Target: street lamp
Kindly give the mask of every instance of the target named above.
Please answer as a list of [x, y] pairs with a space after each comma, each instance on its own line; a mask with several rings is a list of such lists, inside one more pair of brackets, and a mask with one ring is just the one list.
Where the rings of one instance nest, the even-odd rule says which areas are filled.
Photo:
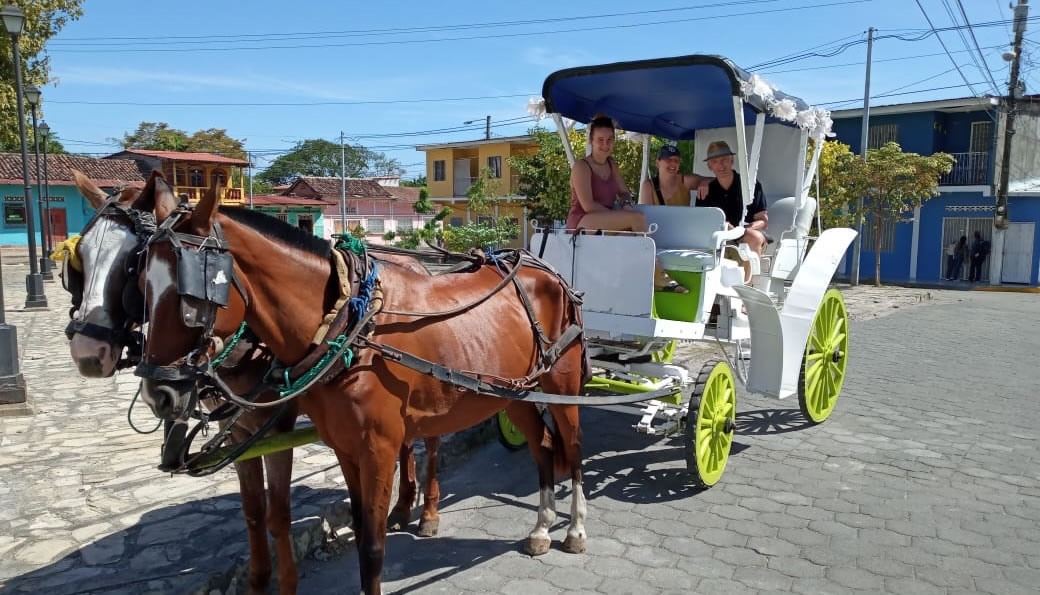
[[46, 234], [44, 234], [44, 253], [41, 257], [41, 262], [46, 264], [46, 269], [44, 269], [44, 279], [54, 280], [52, 272], [54, 267], [53, 261], [48, 258], [53, 249], [53, 233], [51, 216], [51, 209], [49, 193], [49, 180], [47, 146], [49, 138], [50, 129], [46, 122], [41, 122], [39, 128], [39, 132], [43, 146], [43, 171], [45, 204], [45, 211], [41, 209], [41, 220], [46, 221]]
[[[2, 267], [2, 259], [0, 259], [0, 404], [17, 404], [26, 402], [26, 387], [24, 379], [19, 370], [18, 360], [17, 329], [13, 326], [6, 323], [6, 310], [3, 292]], [[17, 8], [6, 6], [0, 10], [0, 17], [6, 29], [15, 40], [20, 33], [24, 24], [24, 17]], [[24, 136], [24, 116], [19, 121], [23, 131], [22, 139], [23, 171], [26, 162]], [[15, 73], [20, 73], [20, 64], [15, 60]], [[20, 74], [18, 87], [20, 88]], [[28, 185], [26, 172], [26, 184]]]
[[[40, 215], [40, 222], [41, 256], [39, 262], [39, 269], [43, 280], [53, 280], [47, 257], [47, 223], [44, 217], [44, 204], [47, 198], [44, 192], [43, 180], [45, 175], [40, 166], [40, 134], [37, 127], [37, 116], [36, 109], [40, 102], [41, 92], [34, 84], [25, 86], [24, 94], [26, 101], [29, 105], [32, 117], [37, 186], [38, 210]], [[43, 157], [46, 163], [46, 156]]]
[[7, 6], [0, 10], [0, 15], [11, 38], [15, 76], [16, 102], [21, 146], [25, 203], [25, 216], [27, 227], [30, 272], [26, 279], [27, 294], [25, 308], [46, 308], [48, 304], [43, 289], [43, 280], [37, 269], [34, 212], [32, 206], [28, 156], [27, 148], [23, 99], [22, 66], [18, 40], [24, 26], [25, 18], [21, 10], [13, 6]]

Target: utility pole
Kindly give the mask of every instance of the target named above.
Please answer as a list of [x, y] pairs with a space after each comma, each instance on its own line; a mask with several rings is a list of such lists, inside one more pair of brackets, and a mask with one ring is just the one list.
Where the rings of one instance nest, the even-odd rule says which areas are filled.
[[491, 116], [487, 114], [486, 119], [486, 129], [485, 140], [491, 140]]
[[[870, 27], [868, 31], [864, 100], [861, 131], [861, 158], [866, 162], [869, 143], [869, 109], [872, 47], [874, 28]], [[857, 235], [854, 242], [853, 259], [850, 277], [850, 283], [853, 287], [859, 284], [863, 221], [864, 196], [860, 195], [857, 200], [856, 219], [856, 227]]]
[[1006, 100], [1006, 112], [999, 185], [997, 195], [997, 202], [994, 220], [994, 226], [998, 229], [1006, 229], [1008, 224], [1007, 209], [1011, 147], [1012, 138], [1014, 134], [1014, 124], [1019, 82], [1021, 47], [1025, 29], [1028, 10], [1027, 0], [1019, 0], [1019, 4], [1014, 8], [1014, 37], [1008, 96]]
[[341, 233], [345, 234], [347, 233], [346, 224], [346, 213], [345, 166], [345, 151], [344, 134], [341, 130], [340, 136], [341, 146], [341, 190], [340, 205], [341, 227]]
[[1014, 38], [1012, 52], [1004, 54], [1004, 58], [1011, 61], [1011, 66], [1008, 93], [1005, 104], [1005, 120], [1001, 164], [998, 183], [990, 253], [990, 283], [995, 285], [1001, 282], [1003, 247], [1005, 238], [1004, 234], [1009, 225], [1008, 206], [1008, 192], [1010, 173], [1011, 145], [1014, 133], [1014, 124], [1017, 100], [1020, 93], [1019, 84], [1019, 77], [1021, 50], [1028, 12], [1028, 0], [1020, 0], [1014, 10], [1014, 20], [1013, 24]]
[[254, 209], [253, 193], [253, 181], [252, 162], [251, 153], [247, 152], [248, 169], [249, 181], [249, 207], [251, 210]]

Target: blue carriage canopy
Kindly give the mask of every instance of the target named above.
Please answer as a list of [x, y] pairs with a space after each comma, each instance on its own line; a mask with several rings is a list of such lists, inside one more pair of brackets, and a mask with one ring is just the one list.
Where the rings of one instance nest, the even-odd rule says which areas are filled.
[[780, 92], [756, 75], [750, 74], [725, 57], [712, 55], [690, 55], [684, 56], [570, 68], [557, 71], [546, 77], [542, 92], [546, 112], [587, 124], [596, 114], [603, 113], [613, 118], [621, 129], [676, 140], [694, 139], [695, 130], [735, 126], [733, 96], [743, 99], [745, 124], [753, 124], [756, 113], [766, 113], [766, 123], [775, 122], [806, 129], [814, 136], [822, 137], [830, 132], [829, 111], [811, 107], [799, 98]]

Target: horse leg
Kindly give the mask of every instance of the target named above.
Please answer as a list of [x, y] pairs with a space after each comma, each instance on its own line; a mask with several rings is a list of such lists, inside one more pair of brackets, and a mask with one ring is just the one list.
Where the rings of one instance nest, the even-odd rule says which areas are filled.
[[262, 462], [257, 459], [234, 464], [239, 483], [243, 514], [246, 526], [249, 549], [249, 594], [265, 594], [269, 584], [272, 569], [271, 558], [267, 538], [265, 511], [264, 474]]
[[417, 492], [417, 484], [414, 454], [414, 440], [402, 444], [399, 455], [399, 485], [398, 498], [387, 522], [388, 531], [404, 531], [410, 522], [412, 509], [414, 505]]
[[274, 540], [278, 564], [279, 594], [284, 595], [295, 595], [297, 591], [298, 575], [290, 534], [291, 524], [291, 511], [290, 492], [293, 461], [293, 451], [289, 450], [265, 455], [263, 459], [267, 474], [268, 496], [267, 525], [270, 533]]
[[537, 465], [539, 478], [539, 505], [536, 525], [529, 535], [525, 544], [525, 552], [532, 556], [546, 554], [552, 544], [549, 530], [556, 519], [554, 483], [554, 471], [550, 437], [547, 434], [545, 424], [535, 406], [529, 403], [513, 402], [506, 409], [508, 416], [515, 426], [522, 431], [526, 438], [532, 455]]
[[362, 586], [368, 583], [368, 568], [361, 554], [364, 548], [365, 539], [361, 474], [357, 462], [348, 459], [346, 455], [337, 450], [335, 452], [340, 465], [349, 494], [352, 523], [356, 546], [359, 554], [359, 572]]
[[368, 595], [379, 595], [381, 591], [381, 577], [385, 553], [386, 523], [392, 492], [394, 465], [394, 457], [403, 441], [403, 427], [399, 436], [389, 436], [382, 434], [376, 429], [369, 429], [364, 450], [360, 454], [361, 487], [363, 503], [361, 537], [359, 544], [359, 561], [363, 569], [368, 567], [362, 578], [362, 591]]
[[423, 537], [435, 536], [439, 529], [439, 516], [438, 507], [440, 498], [439, 485], [437, 477], [437, 467], [440, 443], [440, 437], [425, 438], [427, 458], [427, 469], [423, 508], [421, 515], [419, 527], [419, 535]]
[[[581, 448], [582, 437], [579, 420], [579, 409], [575, 406], [550, 406], [549, 409], [554, 421], [554, 440], [553, 453], [555, 467], [569, 473], [572, 481], [572, 494], [571, 519], [563, 546], [564, 551], [572, 553], [583, 553], [586, 548], [586, 540], [585, 521], [587, 513], [586, 499], [583, 490], [581, 465], [582, 461]], [[541, 378], [546, 391], [561, 394], [581, 394], [581, 373], [567, 373], [564, 367]], [[582, 356], [572, 346], [570, 350], [571, 361]], [[574, 365], [580, 370], [580, 362]]]

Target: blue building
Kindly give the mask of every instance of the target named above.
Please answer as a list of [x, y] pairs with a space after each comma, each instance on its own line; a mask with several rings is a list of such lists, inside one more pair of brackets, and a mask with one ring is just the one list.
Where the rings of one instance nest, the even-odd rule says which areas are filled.
[[[930, 199], [914, 212], [912, 222], [888, 222], [882, 227], [881, 274], [883, 282], [938, 281], [949, 276], [945, 247], [965, 235], [970, 243], [975, 230], [992, 243], [992, 249], [983, 266], [982, 277], [985, 283], [1039, 284], [1040, 238], [1035, 232], [1040, 216], [1040, 160], [1036, 159], [1040, 125], [1040, 101], [1027, 97], [1016, 117], [1008, 200], [1009, 228], [1001, 233], [993, 225], [1000, 158], [998, 148], [1003, 146], [1004, 112], [985, 98], [965, 98], [871, 107], [867, 146], [874, 149], [890, 141], [897, 141], [904, 151], [927, 155], [945, 151], [957, 159], [952, 172], [940, 179], [940, 196]], [[833, 111], [835, 137], [858, 153], [861, 145], [862, 109]], [[860, 270], [860, 281], [874, 277], [876, 227], [864, 224]], [[843, 267], [847, 276], [851, 268], [851, 249]], [[959, 278], [967, 280], [968, 266], [965, 262]]]
[[[49, 193], [47, 199], [50, 206], [51, 235], [54, 243], [64, 240], [69, 235], [78, 233], [93, 214], [94, 210], [76, 188], [71, 169], [75, 169], [84, 173], [101, 188], [108, 189], [129, 184], [144, 185], [145, 178], [137, 162], [126, 159], [99, 159], [63, 154], [47, 155], [47, 172], [49, 179]], [[37, 247], [41, 238], [40, 215], [36, 179], [35, 158], [30, 155], [30, 179], [32, 187], [32, 199], [31, 212], [26, 209], [21, 153], [0, 153], [0, 195], [3, 201], [3, 217], [0, 221], [0, 245], [27, 245], [27, 218], [29, 211], [34, 215]]]

